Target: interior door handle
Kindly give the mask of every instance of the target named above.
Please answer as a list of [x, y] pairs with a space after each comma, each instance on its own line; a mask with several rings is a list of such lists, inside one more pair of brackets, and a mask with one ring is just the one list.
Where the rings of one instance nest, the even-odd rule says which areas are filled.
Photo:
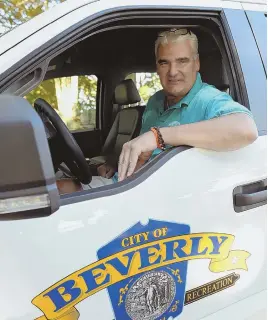
[[233, 199], [234, 209], [236, 212], [240, 212], [248, 210], [257, 207], [267, 204], [267, 179], [262, 179], [264, 180], [257, 181], [249, 184], [236, 187], [233, 192]]
[[235, 197], [235, 202], [237, 206], [245, 206], [252, 205], [263, 202], [263, 201], [267, 201], [267, 190], [263, 190], [258, 192], [246, 194], [240, 193], [242, 194], [236, 194]]

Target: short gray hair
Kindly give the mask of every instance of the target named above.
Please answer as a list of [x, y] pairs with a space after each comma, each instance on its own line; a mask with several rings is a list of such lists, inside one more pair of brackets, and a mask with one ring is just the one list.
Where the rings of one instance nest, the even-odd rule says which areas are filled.
[[194, 51], [196, 56], [198, 55], [198, 41], [197, 37], [193, 32], [186, 29], [185, 28], [179, 29], [174, 28], [160, 33], [159, 32], [157, 40], [155, 42], [155, 55], [157, 58], [157, 53], [159, 45], [165, 45], [169, 43], [167, 42], [178, 42], [188, 40], [190, 40], [192, 45], [193, 51]]

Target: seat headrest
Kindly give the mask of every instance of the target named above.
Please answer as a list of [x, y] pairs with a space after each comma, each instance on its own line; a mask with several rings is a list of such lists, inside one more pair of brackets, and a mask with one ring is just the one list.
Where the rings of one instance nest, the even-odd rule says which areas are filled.
[[201, 67], [200, 71], [201, 77], [203, 82], [213, 85], [218, 89], [226, 92], [228, 91], [230, 87], [228, 83], [228, 78], [223, 62], [222, 56], [221, 56], [220, 52], [210, 52], [200, 55], [200, 59]]
[[114, 94], [114, 103], [117, 104], [124, 105], [133, 104], [141, 101], [141, 98], [139, 93], [132, 79], [126, 79], [121, 82], [116, 88]]

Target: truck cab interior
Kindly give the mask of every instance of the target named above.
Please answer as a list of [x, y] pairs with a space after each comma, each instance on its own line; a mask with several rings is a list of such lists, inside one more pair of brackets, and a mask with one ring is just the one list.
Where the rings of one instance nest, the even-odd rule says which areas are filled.
[[[76, 130], [69, 130], [80, 148], [90, 167], [91, 175], [96, 175], [96, 167], [107, 161], [113, 161], [116, 165], [123, 144], [137, 136], [141, 127], [142, 116], [146, 103], [142, 100], [138, 80], [129, 78], [129, 75], [142, 74], [152, 74], [156, 72], [155, 52], [155, 41], [159, 32], [172, 28], [186, 27], [196, 34], [199, 42], [199, 54], [201, 67], [200, 72], [203, 81], [231, 94], [235, 100], [241, 101], [241, 94], [236, 82], [234, 66], [226, 45], [223, 32], [219, 26], [211, 20], [192, 17], [187, 19], [162, 18], [152, 19], [130, 19], [127, 24], [123, 20], [100, 27], [72, 45], [68, 49], [54, 55], [50, 61], [44, 77], [35, 89], [24, 96], [34, 103], [39, 102], [32, 97], [46, 99], [39, 87], [46, 81], [77, 76], [77, 77], [94, 75], [96, 82], [96, 87], [94, 101], [94, 117], [93, 126]], [[50, 122], [45, 116], [42, 121], [46, 124], [46, 130], [53, 133], [48, 136], [55, 172], [59, 169], [62, 163], [66, 163], [71, 172], [76, 169], [70, 167], [63, 155], [67, 153], [61, 139], [56, 139]], [[70, 174], [67, 168], [65, 174]], [[60, 168], [64, 171], [64, 166]], [[89, 179], [84, 179], [85, 183]]]

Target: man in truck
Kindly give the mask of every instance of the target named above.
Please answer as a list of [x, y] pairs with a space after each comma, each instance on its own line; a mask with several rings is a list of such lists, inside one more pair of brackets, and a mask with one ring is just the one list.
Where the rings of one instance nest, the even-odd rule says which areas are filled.
[[155, 43], [156, 68], [163, 90], [156, 92], [149, 100], [143, 115], [141, 132], [138, 137], [124, 144], [118, 163], [118, 171], [107, 162], [98, 168], [99, 177], [93, 177], [90, 185], [79, 185], [69, 181], [68, 184], [58, 183], [60, 191], [71, 192], [107, 185], [117, 181], [121, 181], [130, 176], [147, 161], [168, 147], [183, 145], [218, 151], [230, 151], [244, 147], [254, 142], [258, 136], [257, 129], [251, 113], [247, 108], [234, 101], [230, 95], [217, 89], [213, 86], [203, 83], [199, 72], [200, 68], [198, 49], [198, 39], [192, 31], [184, 29], [173, 29], [159, 33]]

